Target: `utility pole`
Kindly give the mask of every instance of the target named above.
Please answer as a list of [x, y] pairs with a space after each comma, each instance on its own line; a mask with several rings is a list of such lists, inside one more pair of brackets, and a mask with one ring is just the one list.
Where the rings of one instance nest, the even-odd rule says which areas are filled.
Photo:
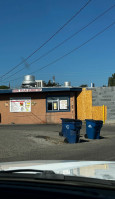
[[53, 76], [53, 83], [55, 83], [55, 76]]

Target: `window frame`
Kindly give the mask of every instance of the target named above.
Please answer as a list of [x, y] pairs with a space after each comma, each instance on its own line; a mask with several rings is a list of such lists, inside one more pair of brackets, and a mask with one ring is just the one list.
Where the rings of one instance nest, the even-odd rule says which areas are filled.
[[[59, 95], [50, 95], [46, 97], [46, 110], [47, 114], [48, 112], [52, 113], [53, 112], [70, 112], [70, 95], [63, 95], [65, 96]], [[69, 99], [67, 99], [68, 103], [68, 109], [67, 110], [65, 109], [60, 109], [60, 103], [61, 97], [63, 101], [64, 99], [62, 98], [66, 98], [65, 97]], [[53, 110], [53, 101], [56, 102], [57, 100], [58, 104], [58, 110]], [[52, 102], [52, 110], [48, 110], [48, 101], [51, 102]], [[49, 99], [47, 98], [52, 98], [50, 97], [54, 98], [52, 97], [56, 98], [58, 99], [47, 100]]]

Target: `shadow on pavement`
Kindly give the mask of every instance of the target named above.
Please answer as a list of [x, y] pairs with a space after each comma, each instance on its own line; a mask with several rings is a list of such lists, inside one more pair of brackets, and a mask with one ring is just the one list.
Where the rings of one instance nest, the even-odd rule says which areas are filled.
[[84, 140], [80, 139], [80, 143], [89, 142], [89, 140]]
[[108, 139], [108, 137], [106, 137], [100, 136], [100, 139]]
[[[89, 140], [85, 140], [81, 139], [77, 142], [72, 144], [76, 144], [81, 143], [89, 142]], [[64, 143], [69, 143], [65, 137]]]

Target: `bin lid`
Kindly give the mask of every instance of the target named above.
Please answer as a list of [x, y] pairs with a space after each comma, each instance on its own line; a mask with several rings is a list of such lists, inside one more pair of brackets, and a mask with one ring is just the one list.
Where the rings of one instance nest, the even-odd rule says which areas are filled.
[[101, 125], [103, 124], [103, 121], [101, 120], [97, 120], [89, 119], [84, 120], [87, 122], [87, 121], [95, 123]]
[[95, 123], [103, 123], [103, 121], [101, 120], [94, 120]]
[[67, 122], [81, 122], [83, 121], [75, 119], [67, 118], [60, 118], [62, 121]]
[[85, 121], [95, 121], [92, 119], [85, 119]]

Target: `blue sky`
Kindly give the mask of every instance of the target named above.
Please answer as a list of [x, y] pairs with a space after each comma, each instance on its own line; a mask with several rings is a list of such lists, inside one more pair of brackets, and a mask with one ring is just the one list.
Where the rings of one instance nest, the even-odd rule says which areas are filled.
[[[41, 79], [47, 81], [55, 75], [56, 82], [62, 84], [66, 81], [71, 81], [72, 86], [79, 86], [82, 84], [87, 84], [90, 86], [90, 82], [94, 82], [96, 87], [97, 86], [107, 85], [108, 77], [115, 73], [115, 25], [76, 51], [54, 64], [40, 71], [38, 70], [42, 67], [52, 62], [70, 51], [85, 42], [97, 33], [115, 21], [115, 7], [99, 19], [97, 21], [51, 53], [32, 65], [26, 67], [25, 64], [18, 67], [10, 73], [3, 77], [2, 81], [0, 83], [8, 85], [10, 81], [12, 87], [16, 87], [20, 86], [24, 75], [30, 74], [34, 71], [38, 71], [34, 74], [37, 79]], [[89, 0], [16, 0], [1, 0], [0, 3], [0, 64], [1, 68], [0, 72], [0, 76], [4, 75], [16, 65], [38, 48], [53, 34], [70, 18]], [[29, 59], [27, 61], [28, 65], [33, 61], [41, 56], [53, 48], [65, 39], [66, 39], [91, 21], [96, 17], [114, 4], [115, 4], [115, 0], [92, 0], [86, 8], [76, 17], [45, 46], [36, 53]], [[13, 74], [24, 67], [22, 71], [14, 75]]]

